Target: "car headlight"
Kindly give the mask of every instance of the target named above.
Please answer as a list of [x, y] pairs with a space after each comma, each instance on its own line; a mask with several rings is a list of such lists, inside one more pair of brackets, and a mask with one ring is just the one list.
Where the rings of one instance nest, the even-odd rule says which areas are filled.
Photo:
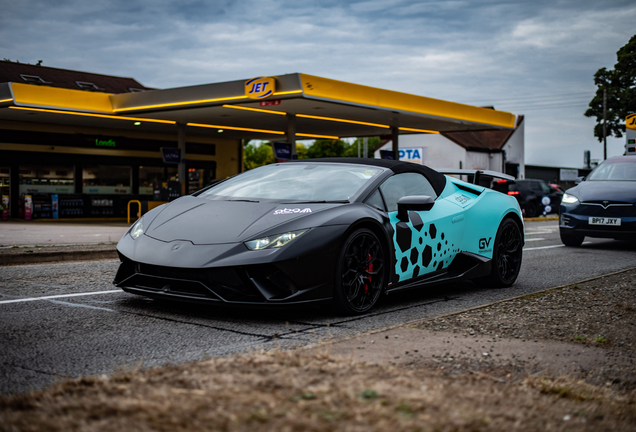
[[141, 217], [133, 226], [131, 230], [130, 229], [130, 234], [133, 239], [137, 239], [139, 236], [143, 234], [144, 230], [142, 219]]
[[293, 240], [306, 232], [308, 230], [300, 230], [266, 237], [245, 242], [246, 247], [251, 250], [257, 250], [279, 248], [286, 245]]
[[566, 193], [565, 193], [562, 198], [562, 202], [568, 204], [573, 204], [578, 202], [579, 201], [577, 197], [573, 195]]

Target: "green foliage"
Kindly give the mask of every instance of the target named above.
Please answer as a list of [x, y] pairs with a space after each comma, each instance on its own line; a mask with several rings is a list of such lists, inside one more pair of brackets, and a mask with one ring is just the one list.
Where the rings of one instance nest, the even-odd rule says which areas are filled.
[[618, 50], [616, 63], [613, 70], [602, 68], [595, 73], [594, 80], [597, 90], [596, 95], [589, 104], [589, 108], [584, 115], [588, 117], [596, 117], [597, 123], [594, 129], [594, 136], [603, 142], [603, 98], [604, 90], [607, 90], [607, 106], [606, 110], [607, 126], [606, 136], [622, 137], [625, 130], [625, 117], [629, 114], [636, 112], [636, 35], [633, 35], [627, 44]]
[[314, 142], [307, 150], [307, 158], [345, 157], [345, 151], [348, 145], [345, 141], [339, 140], [319, 139]]
[[[360, 146], [360, 157], [373, 158], [374, 151], [381, 146], [381, 139], [378, 137], [368, 137], [367, 155], [363, 154], [363, 138], [357, 138], [352, 144], [342, 140], [327, 140], [329, 139], [316, 140], [307, 150], [307, 158], [338, 157], [358, 157], [358, 143]], [[300, 154], [299, 152], [299, 158], [303, 158]]]
[[[300, 142], [296, 142], [296, 150], [298, 159], [334, 157], [358, 157], [358, 142], [360, 145], [361, 157], [365, 157], [363, 153], [363, 138], [358, 138], [352, 143], [341, 140], [320, 139], [307, 146]], [[250, 142], [244, 146], [244, 169], [248, 170], [268, 164], [274, 163], [275, 159], [271, 145], [271, 143], [262, 143]], [[368, 137], [368, 149], [366, 157], [373, 158], [374, 150], [380, 147], [382, 143], [380, 137]]]
[[273, 151], [270, 143], [257, 144], [250, 142], [244, 146], [244, 169], [249, 170], [261, 166], [275, 162]]

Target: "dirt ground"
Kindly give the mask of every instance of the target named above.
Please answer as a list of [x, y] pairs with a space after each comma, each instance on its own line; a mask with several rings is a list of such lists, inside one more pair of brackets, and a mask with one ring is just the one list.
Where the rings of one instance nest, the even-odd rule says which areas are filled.
[[182, 365], [126, 371], [110, 376], [89, 377], [60, 382], [44, 390], [0, 398], [0, 431], [80, 430], [85, 431], [388, 431], [636, 431], [636, 269], [595, 280], [503, 302], [465, 312], [301, 350], [252, 353]]

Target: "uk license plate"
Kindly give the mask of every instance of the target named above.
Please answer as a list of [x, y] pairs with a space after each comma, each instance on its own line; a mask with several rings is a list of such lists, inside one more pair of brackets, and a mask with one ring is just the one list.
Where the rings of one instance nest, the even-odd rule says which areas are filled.
[[597, 217], [590, 217], [589, 220], [589, 224], [592, 225], [614, 226], [620, 226], [621, 224], [621, 219], [619, 218]]

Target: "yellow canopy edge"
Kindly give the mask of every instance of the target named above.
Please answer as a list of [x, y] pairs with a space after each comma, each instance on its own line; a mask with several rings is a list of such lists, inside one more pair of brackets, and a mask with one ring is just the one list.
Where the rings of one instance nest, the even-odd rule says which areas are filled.
[[392, 109], [430, 116], [470, 122], [511, 129], [515, 129], [515, 115], [511, 113], [425, 97], [360, 85], [304, 74], [300, 74], [304, 95], [316, 97], [337, 101], [343, 101], [387, 109]]
[[113, 114], [113, 109], [110, 97], [111, 95], [107, 93], [91, 92], [80, 90], [76, 90], [43, 86], [36, 86], [31, 84], [11, 83], [11, 87], [15, 104], [20, 106], [43, 107], [55, 109], [63, 109]]

